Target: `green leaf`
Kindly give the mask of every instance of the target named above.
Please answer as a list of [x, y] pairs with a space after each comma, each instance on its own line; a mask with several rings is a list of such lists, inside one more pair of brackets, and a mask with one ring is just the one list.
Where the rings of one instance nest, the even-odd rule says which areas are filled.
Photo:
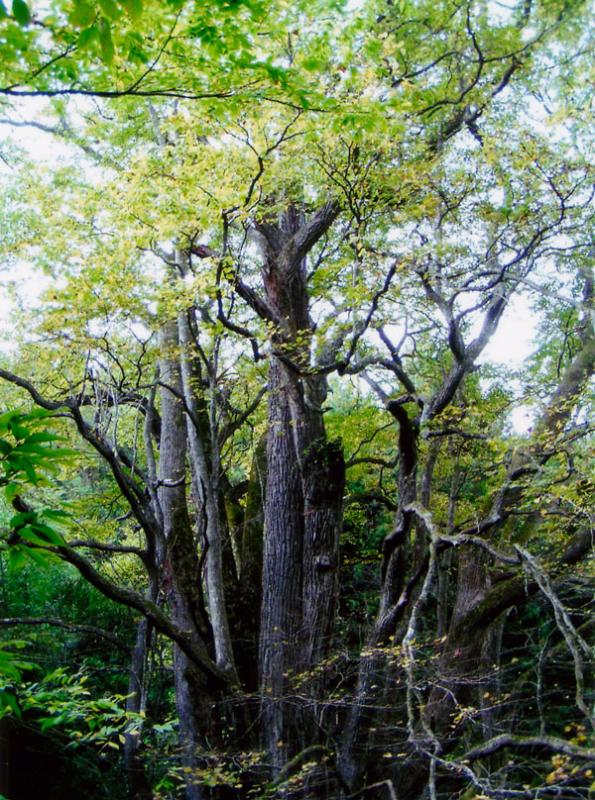
[[13, 546], [9, 549], [8, 554], [8, 562], [10, 570], [17, 570], [22, 568], [26, 563], [26, 555], [22, 547]]
[[20, 456], [13, 451], [6, 456], [6, 460], [9, 465], [8, 474], [19, 477], [18, 472], [24, 472], [28, 479], [33, 483], [37, 483], [37, 475], [34, 468], [29, 459], [23, 456]]
[[4, 432], [9, 430], [9, 423], [16, 417], [22, 416], [17, 412], [13, 411], [9, 411], [0, 415], [0, 431]]
[[64, 544], [64, 541], [61, 535], [55, 530], [44, 523], [36, 522], [31, 525], [33, 530], [50, 543], [59, 546]]
[[99, 0], [99, 5], [103, 12], [106, 16], [111, 19], [117, 19], [120, 15], [120, 11], [116, 3], [112, 0]]
[[33, 466], [29, 459], [14, 453], [14, 451], [7, 455], [6, 460], [10, 466], [10, 471], [12, 474], [24, 472], [30, 482], [36, 484], [37, 482], [37, 475]]
[[81, 31], [77, 41], [77, 48], [83, 49], [88, 46], [94, 41], [98, 39], [99, 35], [99, 31], [97, 25], [93, 25]]
[[95, 10], [93, 6], [85, 0], [75, 0], [75, 7], [69, 16], [70, 21], [76, 26], [81, 27], [85, 27], [92, 23], [95, 17]]
[[29, 430], [20, 423], [24, 420], [23, 415], [16, 415], [11, 419], [9, 420], [8, 425], [9, 428], [14, 437], [21, 440], [26, 439], [29, 434]]
[[5, 652], [0, 651], [0, 675], [1, 675], [15, 681], [20, 680], [21, 675], [15, 664], [10, 654]]
[[43, 547], [47, 546], [49, 542], [47, 541], [46, 537], [38, 534], [32, 526], [28, 525], [19, 529], [18, 532], [19, 537], [29, 543]]
[[40, 444], [31, 443], [27, 440], [15, 447], [12, 452], [18, 455], [25, 455], [28, 457], [34, 456], [33, 460], [41, 464], [46, 459], [56, 459], [69, 457], [77, 455], [77, 451], [70, 448], [55, 448], [51, 449]]
[[31, 14], [29, 8], [27, 4], [24, 0], [13, 0], [12, 7], [12, 11], [13, 15], [19, 24], [26, 25], [30, 22], [31, 18]]
[[103, 61], [107, 64], [111, 64], [113, 60], [115, 52], [111, 32], [111, 26], [108, 20], [103, 16], [99, 21], [99, 37]]
[[25, 418], [30, 421], [35, 420], [42, 419], [46, 419], [55, 416], [56, 412], [46, 409], [37, 407], [28, 412]]
[[36, 517], [35, 512], [29, 511], [31, 512], [21, 512], [13, 516], [10, 520], [10, 524], [11, 528], [15, 529], [27, 523], [34, 521]]
[[43, 516], [48, 519], [55, 520], [62, 520], [67, 519], [71, 516], [66, 512], [55, 509], [46, 509], [41, 512]]
[[16, 483], [11, 482], [6, 486], [4, 491], [6, 500], [10, 503], [17, 496], [21, 490], [21, 487]]
[[7, 15], [7, 11], [5, 6], [2, 0], [0, 0], [0, 19], [5, 18]]
[[34, 456], [36, 461], [41, 461], [43, 457], [51, 457], [52, 451], [45, 447], [41, 444], [29, 443], [26, 441], [14, 448], [13, 453], [20, 455]]
[[26, 458], [22, 460], [23, 466], [24, 471], [28, 479], [32, 484], [36, 484], [38, 482], [38, 478], [37, 474], [33, 465], [29, 459]]
[[26, 442], [29, 443], [52, 442], [56, 441], [60, 438], [55, 434], [51, 433], [47, 431], [42, 431], [31, 434], [27, 437]]
[[33, 548], [26, 548], [25, 552], [25, 556], [39, 566], [45, 568], [50, 564], [59, 561], [59, 557], [50, 552], [37, 550]]
[[21, 713], [16, 696], [12, 692], [4, 690], [0, 690], [0, 719], [7, 714], [11, 713], [20, 718]]
[[124, 5], [126, 11], [129, 15], [133, 21], [138, 21], [142, 15], [143, 9], [143, 4], [142, 0], [125, 0]]
[[316, 72], [324, 70], [326, 67], [326, 62], [319, 58], [312, 56], [305, 59], [302, 63], [303, 68], [311, 72]]
[[42, 732], [50, 728], [61, 724], [66, 718], [64, 714], [53, 717], [49, 717], [41, 718], [40, 723], [40, 728]]

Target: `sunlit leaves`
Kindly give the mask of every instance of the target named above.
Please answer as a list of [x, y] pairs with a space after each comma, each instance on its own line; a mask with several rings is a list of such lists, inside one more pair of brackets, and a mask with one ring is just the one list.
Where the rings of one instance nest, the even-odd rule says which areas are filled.
[[28, 645], [23, 640], [12, 640], [0, 642], [0, 720], [7, 715], [12, 715], [20, 717], [22, 713], [16, 686], [23, 679], [23, 674], [34, 669], [36, 665], [19, 655], [18, 651], [23, 649]]
[[69, 19], [72, 24], [78, 27], [84, 27], [91, 24], [94, 21], [96, 14], [93, 4], [84, 0], [76, 0], [72, 10], [69, 15]]
[[103, 17], [99, 21], [98, 25], [99, 33], [99, 39], [101, 48], [102, 58], [109, 65], [113, 60], [115, 51], [112, 37], [110, 24], [107, 18]]
[[108, 18], [112, 19], [116, 19], [121, 15], [121, 10], [115, 0], [98, 0], [99, 6], [103, 12]]
[[8, 550], [9, 559], [13, 567], [17, 567], [28, 556], [42, 564], [46, 563], [47, 548], [60, 547], [64, 542], [62, 535], [54, 524], [63, 520], [65, 515], [61, 510], [29, 508], [22, 510], [23, 504], [20, 495], [31, 487], [45, 484], [47, 473], [55, 475], [59, 465], [76, 453], [72, 449], [59, 447], [60, 437], [45, 429], [49, 414], [40, 408], [28, 413], [13, 411], [6, 412], [0, 416], [0, 483], [7, 503], [17, 505], [18, 511], [9, 519], [7, 528], [1, 541]]
[[139, 20], [142, 14], [143, 10], [143, 0], [125, 0], [124, 5], [125, 11], [129, 14], [131, 18], [135, 21]]
[[36, 485], [43, 477], [43, 471], [54, 471], [54, 462], [73, 455], [75, 451], [54, 446], [60, 440], [58, 436], [47, 431], [38, 429], [40, 421], [45, 421], [50, 415], [41, 409], [26, 413], [12, 411], [6, 412], [0, 416], [0, 459], [2, 470], [0, 477], [0, 484], [6, 487], [6, 492], [12, 484], [18, 484], [21, 480]]
[[[22, 683], [21, 669], [31, 669], [32, 665], [19, 661], [8, 664], [5, 674], [19, 684], [10, 692], [0, 693], [0, 704], [4, 703], [4, 708], [0, 707], [0, 715], [27, 713], [29, 718], [35, 721], [43, 732], [57, 727], [69, 737], [71, 749], [90, 744], [101, 750], [107, 747], [121, 749], [126, 735], [137, 734], [143, 722], [142, 716], [125, 711], [125, 698], [121, 694], [92, 699], [87, 685], [88, 677], [84, 672], [71, 674], [61, 668], [54, 670], [35, 682]], [[0, 675], [3, 667], [3, 652], [0, 648]]]

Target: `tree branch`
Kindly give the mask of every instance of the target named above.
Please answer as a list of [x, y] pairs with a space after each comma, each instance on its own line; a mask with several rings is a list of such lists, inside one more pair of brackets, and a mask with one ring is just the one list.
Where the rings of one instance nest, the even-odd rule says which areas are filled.
[[558, 753], [563, 753], [573, 758], [590, 761], [595, 760], [595, 749], [580, 747], [560, 738], [548, 736], [528, 737], [520, 737], [509, 734], [500, 734], [466, 753], [460, 761], [467, 762], [472, 762], [495, 753], [504, 748], [523, 749], [543, 749]]
[[122, 642], [119, 638], [109, 631], [92, 625], [66, 622], [60, 619], [48, 617], [18, 617], [14, 618], [0, 618], [0, 627], [17, 626], [21, 625], [28, 626], [36, 626], [47, 625], [62, 628], [69, 631], [88, 633], [99, 638], [103, 638], [118, 647], [127, 651], [131, 649], [129, 646]]

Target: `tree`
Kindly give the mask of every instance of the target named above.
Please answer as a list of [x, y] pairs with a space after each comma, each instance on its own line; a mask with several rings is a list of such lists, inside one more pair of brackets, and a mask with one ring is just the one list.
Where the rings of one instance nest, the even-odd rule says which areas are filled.
[[[8, 537], [10, 545], [42, 547], [76, 568], [96, 589], [140, 615], [132, 659], [129, 710], [137, 713], [146, 694], [146, 662], [157, 633], [170, 641], [187, 798], [217, 796], [211, 783], [250, 783], [255, 790], [302, 797], [396, 794], [408, 798], [471, 790], [497, 798], [523, 784], [525, 761], [510, 778], [502, 777], [502, 749], [588, 760], [593, 755], [545, 716], [516, 739], [501, 706], [526, 689], [526, 679], [499, 670], [517, 630], [507, 614], [529, 615], [530, 599], [540, 592], [570, 653], [578, 714], [587, 717], [580, 590], [568, 582], [568, 566], [582, 565], [592, 539], [575, 472], [585, 470], [584, 390], [595, 360], [587, 225], [590, 196], [585, 159], [556, 107], [571, 101], [550, 82], [561, 75], [551, 57], [582, 48], [579, 5], [535, 4], [501, 13], [482, 5], [402, 3], [397, 7], [366, 5], [354, 20], [335, 8], [280, 10], [269, 31], [257, 6], [246, 6], [245, 31], [234, 21], [210, 51], [213, 60], [196, 63], [192, 38], [208, 39], [192, 6], [155, 14], [159, 36], [172, 15], [183, 34], [168, 33], [158, 58], [131, 89], [109, 91], [110, 71], [79, 62], [85, 93], [115, 101], [99, 120], [61, 107], [47, 130], [82, 150], [92, 166], [86, 174], [73, 162], [48, 175], [24, 163], [20, 196], [8, 196], [7, 206], [22, 227], [6, 243], [29, 256], [53, 278], [51, 288], [24, 333], [17, 364], [0, 368], [0, 377], [64, 419], [65, 430], [109, 471], [122, 516], [131, 520], [114, 539], [72, 536], [42, 545]], [[514, 396], [480, 360], [515, 296], [539, 296], [550, 329], [559, 315], [549, 302], [553, 269], [565, 277], [566, 335], [542, 342], [532, 371], [544, 394], [530, 435], [515, 438], [501, 420]], [[340, 539], [358, 561], [374, 539], [381, 543], [374, 619], [363, 611], [354, 640], [343, 613], [351, 569], [340, 557]], [[138, 736], [126, 743], [131, 794], [151, 797]], [[587, 769], [544, 772], [530, 795], [563, 784], [583, 796]], [[554, 133], [531, 124], [522, 109], [544, 89], [549, 79]], [[133, 555], [138, 565], [125, 581], [114, 581], [107, 564]], [[80, 93], [48, 69], [45, 95]], [[225, 33], [249, 43], [251, 55], [233, 54]], [[368, 511], [375, 531], [349, 514], [353, 501]], [[228, 81], [266, 75], [237, 94]], [[553, 514], [561, 525], [553, 542], [542, 539]], [[358, 403], [378, 428], [360, 430]], [[264, 750], [244, 768], [243, 750]], [[347, 411], [332, 410], [335, 396], [345, 398]], [[114, 10], [114, 21], [128, 32], [128, 19]], [[210, 80], [223, 89], [200, 94]], [[394, 425], [394, 442], [381, 431]], [[580, 725], [569, 711], [564, 724]]]

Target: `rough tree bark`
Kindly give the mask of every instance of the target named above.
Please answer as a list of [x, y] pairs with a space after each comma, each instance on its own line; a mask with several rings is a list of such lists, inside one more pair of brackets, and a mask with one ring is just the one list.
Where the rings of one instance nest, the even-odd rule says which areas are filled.
[[288, 670], [303, 671], [320, 662], [329, 652], [338, 593], [338, 542], [344, 481], [344, 466], [341, 448], [327, 441], [324, 427], [322, 406], [326, 397], [326, 377], [311, 371], [310, 343], [313, 330], [310, 318], [305, 256], [330, 225], [340, 210], [331, 202], [306, 221], [296, 207], [289, 206], [278, 224], [268, 222], [258, 225], [263, 242], [263, 280], [266, 315], [275, 323], [269, 374], [269, 429], [267, 445], [267, 477], [265, 507], [265, 537], [263, 559], [263, 596], [260, 629], [260, 686], [264, 697], [265, 741], [275, 774], [303, 742], [303, 734], [307, 726], [309, 743], [312, 731], [295, 702], [287, 702]]

